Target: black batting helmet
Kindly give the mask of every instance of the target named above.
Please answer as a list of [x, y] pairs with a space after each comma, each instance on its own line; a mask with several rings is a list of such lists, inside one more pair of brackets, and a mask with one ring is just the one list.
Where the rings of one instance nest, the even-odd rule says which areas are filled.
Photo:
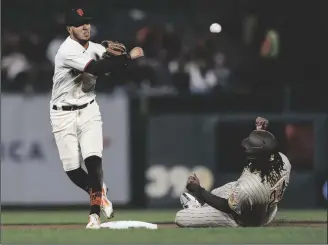
[[245, 152], [249, 154], [256, 154], [267, 153], [269, 154], [275, 151], [278, 145], [278, 143], [275, 137], [271, 132], [264, 130], [253, 130], [247, 138], [242, 141], [242, 145], [245, 149]]

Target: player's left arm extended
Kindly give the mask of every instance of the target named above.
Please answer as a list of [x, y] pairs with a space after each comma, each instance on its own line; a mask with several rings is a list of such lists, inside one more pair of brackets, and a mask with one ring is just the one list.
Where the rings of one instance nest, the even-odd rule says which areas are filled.
[[213, 194], [206, 190], [198, 184], [196, 183], [188, 183], [187, 185], [187, 189], [196, 197], [214, 208], [220, 211], [227, 213], [232, 213], [233, 211], [230, 207], [228, 200], [229, 199], [222, 198]]

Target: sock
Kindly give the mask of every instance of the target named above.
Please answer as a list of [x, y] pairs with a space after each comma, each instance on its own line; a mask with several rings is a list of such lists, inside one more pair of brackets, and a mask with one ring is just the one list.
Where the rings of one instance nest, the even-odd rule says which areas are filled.
[[72, 182], [83, 190], [89, 193], [88, 179], [88, 175], [85, 171], [85, 170], [80, 167], [79, 168], [74, 170], [68, 171], [66, 173]]
[[100, 157], [96, 156], [92, 156], [85, 159], [85, 165], [88, 171], [88, 183], [90, 199], [90, 214], [94, 214], [95, 212], [99, 217], [100, 215], [100, 207], [102, 199], [102, 193], [103, 175], [102, 164], [102, 160]]

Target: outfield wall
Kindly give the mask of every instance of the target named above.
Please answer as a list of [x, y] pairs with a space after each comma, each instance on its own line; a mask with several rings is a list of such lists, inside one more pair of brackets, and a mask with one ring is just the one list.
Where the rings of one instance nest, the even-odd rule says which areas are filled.
[[[164, 97], [127, 97], [122, 95], [110, 96], [101, 94], [97, 96], [104, 123], [104, 176], [110, 192], [110, 198], [116, 205], [143, 208], [179, 208], [179, 195], [184, 189], [186, 179], [191, 172], [197, 172], [205, 188], [211, 189], [236, 179], [242, 170], [244, 159], [239, 143], [254, 128], [254, 119], [259, 115], [268, 117], [271, 122], [270, 128], [277, 137], [281, 146], [281, 151], [288, 155], [293, 167], [290, 186], [281, 204], [285, 208], [315, 208], [324, 206], [322, 190], [327, 174], [327, 115], [320, 112], [313, 113], [305, 112], [299, 113], [293, 112], [285, 113], [279, 101], [272, 106], [270, 98], [259, 107], [253, 101], [242, 103], [237, 98], [234, 105], [228, 98], [213, 99], [197, 97], [180, 99]], [[73, 185], [63, 171], [51, 130], [49, 118], [49, 95], [26, 97], [3, 94], [1, 102], [1, 200], [3, 206], [47, 206], [88, 205], [88, 199], [85, 193]]]
[[[86, 193], [78, 189], [72, 184], [63, 170], [54, 138], [52, 134], [49, 116], [49, 95], [26, 97], [15, 95], [2, 95], [1, 102], [1, 195], [1, 205], [57, 205], [88, 204], [88, 199]], [[109, 187], [114, 186], [110, 191], [111, 201], [120, 204], [127, 204], [130, 200], [129, 153], [129, 123], [127, 106], [128, 102], [127, 98], [119, 96], [114, 97], [98, 96], [97, 100], [102, 114], [104, 138], [104, 150], [103, 154], [104, 162], [104, 179]]]

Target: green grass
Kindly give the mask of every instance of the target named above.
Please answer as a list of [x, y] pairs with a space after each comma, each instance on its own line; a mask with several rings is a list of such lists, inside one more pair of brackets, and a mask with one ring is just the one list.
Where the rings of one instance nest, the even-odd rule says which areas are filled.
[[52, 243], [61, 244], [65, 243], [74, 244], [86, 244], [133, 243], [163, 243], [167, 244], [174, 243], [232, 243], [313, 243], [325, 243], [326, 230], [323, 228], [310, 229], [310, 228], [251, 228], [235, 228], [231, 229], [225, 228], [211, 229], [174, 229], [152, 230], [129, 230], [125, 231], [111, 230], [98, 230], [94, 231], [90, 230], [23, 230], [17, 231], [9, 230], [3, 231], [2, 242], [6, 244], [11, 243], [31, 243], [46, 244]]
[[[165, 229], [153, 230], [135, 229], [123, 231], [104, 229], [93, 231], [82, 229], [2, 229], [1, 244], [51, 244], [102, 244], [125, 243], [137, 243], [141, 244], [154, 243], [164, 243], [168, 244], [173, 243], [210, 243], [215, 244], [258, 243], [327, 243], [327, 227], [268, 227], [266, 228], [222, 228], [200, 229]], [[79, 223], [85, 225], [87, 220], [88, 210], [83, 211], [68, 212], [56, 211], [24, 212], [2, 212], [1, 224], [40, 224]], [[153, 222], [168, 221], [173, 221], [176, 210], [163, 210], [159, 211], [147, 210], [117, 210], [114, 220], [133, 220]], [[281, 218], [291, 220], [318, 220], [327, 221], [327, 211], [321, 211], [283, 210], [278, 212], [277, 219]]]

